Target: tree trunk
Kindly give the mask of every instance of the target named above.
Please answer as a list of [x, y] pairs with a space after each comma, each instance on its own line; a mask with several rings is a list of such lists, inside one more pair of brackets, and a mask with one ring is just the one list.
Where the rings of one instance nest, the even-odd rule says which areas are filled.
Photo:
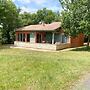
[[90, 35], [88, 35], [87, 47], [89, 47], [90, 39]]

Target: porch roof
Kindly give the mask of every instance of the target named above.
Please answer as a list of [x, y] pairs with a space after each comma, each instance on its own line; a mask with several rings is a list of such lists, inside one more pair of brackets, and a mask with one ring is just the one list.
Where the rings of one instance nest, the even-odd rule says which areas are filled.
[[32, 25], [27, 26], [20, 28], [19, 28], [15, 31], [54, 31], [61, 27], [61, 22], [54, 22], [50, 24], [44, 24]]

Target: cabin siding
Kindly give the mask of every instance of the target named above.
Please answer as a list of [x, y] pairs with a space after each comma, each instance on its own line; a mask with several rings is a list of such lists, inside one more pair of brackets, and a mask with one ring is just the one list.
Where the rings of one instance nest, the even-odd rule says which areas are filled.
[[71, 37], [71, 47], [76, 47], [83, 46], [84, 42], [84, 35], [82, 33], [80, 34], [76, 37]]

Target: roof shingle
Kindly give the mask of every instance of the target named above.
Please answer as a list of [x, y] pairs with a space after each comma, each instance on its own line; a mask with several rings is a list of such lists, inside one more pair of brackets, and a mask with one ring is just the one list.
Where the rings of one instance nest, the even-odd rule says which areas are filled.
[[15, 31], [53, 31], [61, 27], [61, 22], [54, 22], [50, 24], [45, 24], [33, 25], [26, 26], [18, 29]]

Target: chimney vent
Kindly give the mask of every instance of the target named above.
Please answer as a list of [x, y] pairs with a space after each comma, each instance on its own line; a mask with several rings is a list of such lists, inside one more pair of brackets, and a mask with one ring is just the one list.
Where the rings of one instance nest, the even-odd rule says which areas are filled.
[[44, 21], [40, 21], [42, 22], [39, 22], [39, 24], [45, 26], [45, 25]]

